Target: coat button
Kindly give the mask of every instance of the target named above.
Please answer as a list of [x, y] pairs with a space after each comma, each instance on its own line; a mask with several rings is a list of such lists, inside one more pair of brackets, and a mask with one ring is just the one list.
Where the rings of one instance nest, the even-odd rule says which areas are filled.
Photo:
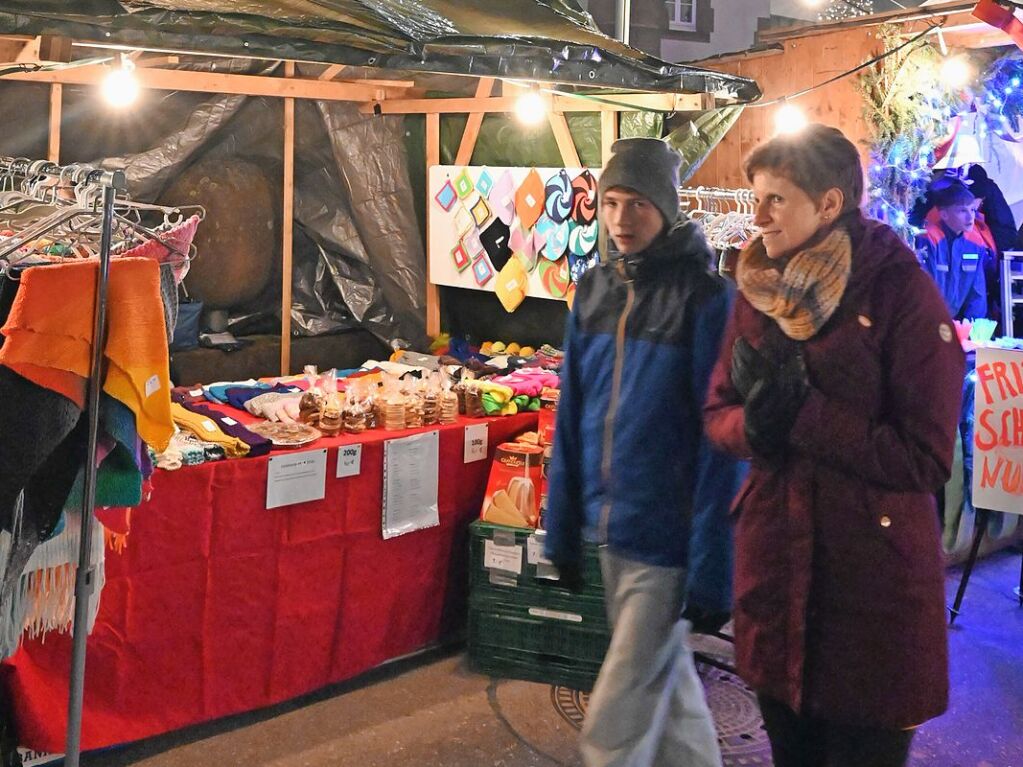
[[859, 324], [864, 327], [868, 328], [872, 327], [872, 322], [870, 318], [864, 315], [859, 315], [858, 318]]
[[891, 527], [892, 522], [891, 517], [885, 515], [880, 518], [880, 525], [885, 528]]

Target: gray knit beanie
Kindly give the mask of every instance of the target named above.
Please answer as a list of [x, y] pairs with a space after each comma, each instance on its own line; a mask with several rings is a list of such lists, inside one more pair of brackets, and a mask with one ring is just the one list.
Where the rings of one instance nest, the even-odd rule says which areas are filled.
[[616, 140], [612, 145], [612, 156], [600, 174], [598, 190], [601, 195], [609, 188], [620, 187], [631, 189], [646, 197], [661, 211], [669, 227], [678, 220], [680, 210], [678, 190], [681, 155], [660, 138], [630, 138]]

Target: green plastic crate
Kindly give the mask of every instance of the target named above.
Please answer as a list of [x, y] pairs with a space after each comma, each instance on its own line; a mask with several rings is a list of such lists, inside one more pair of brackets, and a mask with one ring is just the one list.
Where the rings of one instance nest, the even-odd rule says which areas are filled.
[[563, 598], [549, 594], [542, 599], [522, 603], [496, 598], [492, 592], [475, 589], [471, 592], [468, 625], [468, 643], [471, 653], [474, 647], [494, 647], [598, 665], [602, 662], [610, 641], [610, 633], [602, 601], [587, 597]]
[[[557, 581], [540, 577], [546, 568], [541, 564], [529, 561], [529, 540], [536, 532], [530, 529], [503, 526], [476, 520], [471, 526], [470, 563], [470, 586], [474, 589], [485, 584], [511, 592], [523, 589], [530, 591], [540, 589], [548, 593], [552, 592], [569, 597], [571, 592], [556, 586]], [[604, 593], [597, 547], [591, 544], [584, 544], [582, 570], [585, 586], [582, 593], [587, 596], [602, 598]], [[485, 555], [487, 541], [492, 541], [502, 547], [517, 546], [520, 550], [520, 562], [521, 572], [517, 574], [504, 569], [487, 567]]]
[[477, 646], [470, 649], [469, 658], [471, 667], [477, 671], [490, 676], [507, 679], [515, 679], [567, 687], [585, 692], [591, 691], [598, 675], [601, 664], [581, 661], [569, 661], [556, 657], [486, 646]]

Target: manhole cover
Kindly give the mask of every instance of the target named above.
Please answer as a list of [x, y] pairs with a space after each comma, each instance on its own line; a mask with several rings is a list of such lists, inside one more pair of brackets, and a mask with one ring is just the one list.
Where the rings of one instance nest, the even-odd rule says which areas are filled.
[[[736, 675], [708, 664], [697, 662], [697, 667], [705, 687], [708, 700], [717, 728], [725, 767], [768, 767], [772, 764], [769, 743], [763, 727], [755, 695]], [[588, 694], [560, 686], [553, 686], [551, 693], [552, 703], [559, 714], [576, 729], [581, 729], [588, 703]]]

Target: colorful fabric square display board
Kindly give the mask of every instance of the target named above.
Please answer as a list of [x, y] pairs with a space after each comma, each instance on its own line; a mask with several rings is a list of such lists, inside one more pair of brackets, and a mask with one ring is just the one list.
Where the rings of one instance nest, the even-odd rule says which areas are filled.
[[429, 271], [433, 284], [496, 292], [504, 307], [512, 312], [526, 296], [566, 301], [573, 284], [599, 260], [598, 246], [599, 225], [597, 187], [600, 169], [544, 167], [436, 166], [429, 168], [428, 244]]

